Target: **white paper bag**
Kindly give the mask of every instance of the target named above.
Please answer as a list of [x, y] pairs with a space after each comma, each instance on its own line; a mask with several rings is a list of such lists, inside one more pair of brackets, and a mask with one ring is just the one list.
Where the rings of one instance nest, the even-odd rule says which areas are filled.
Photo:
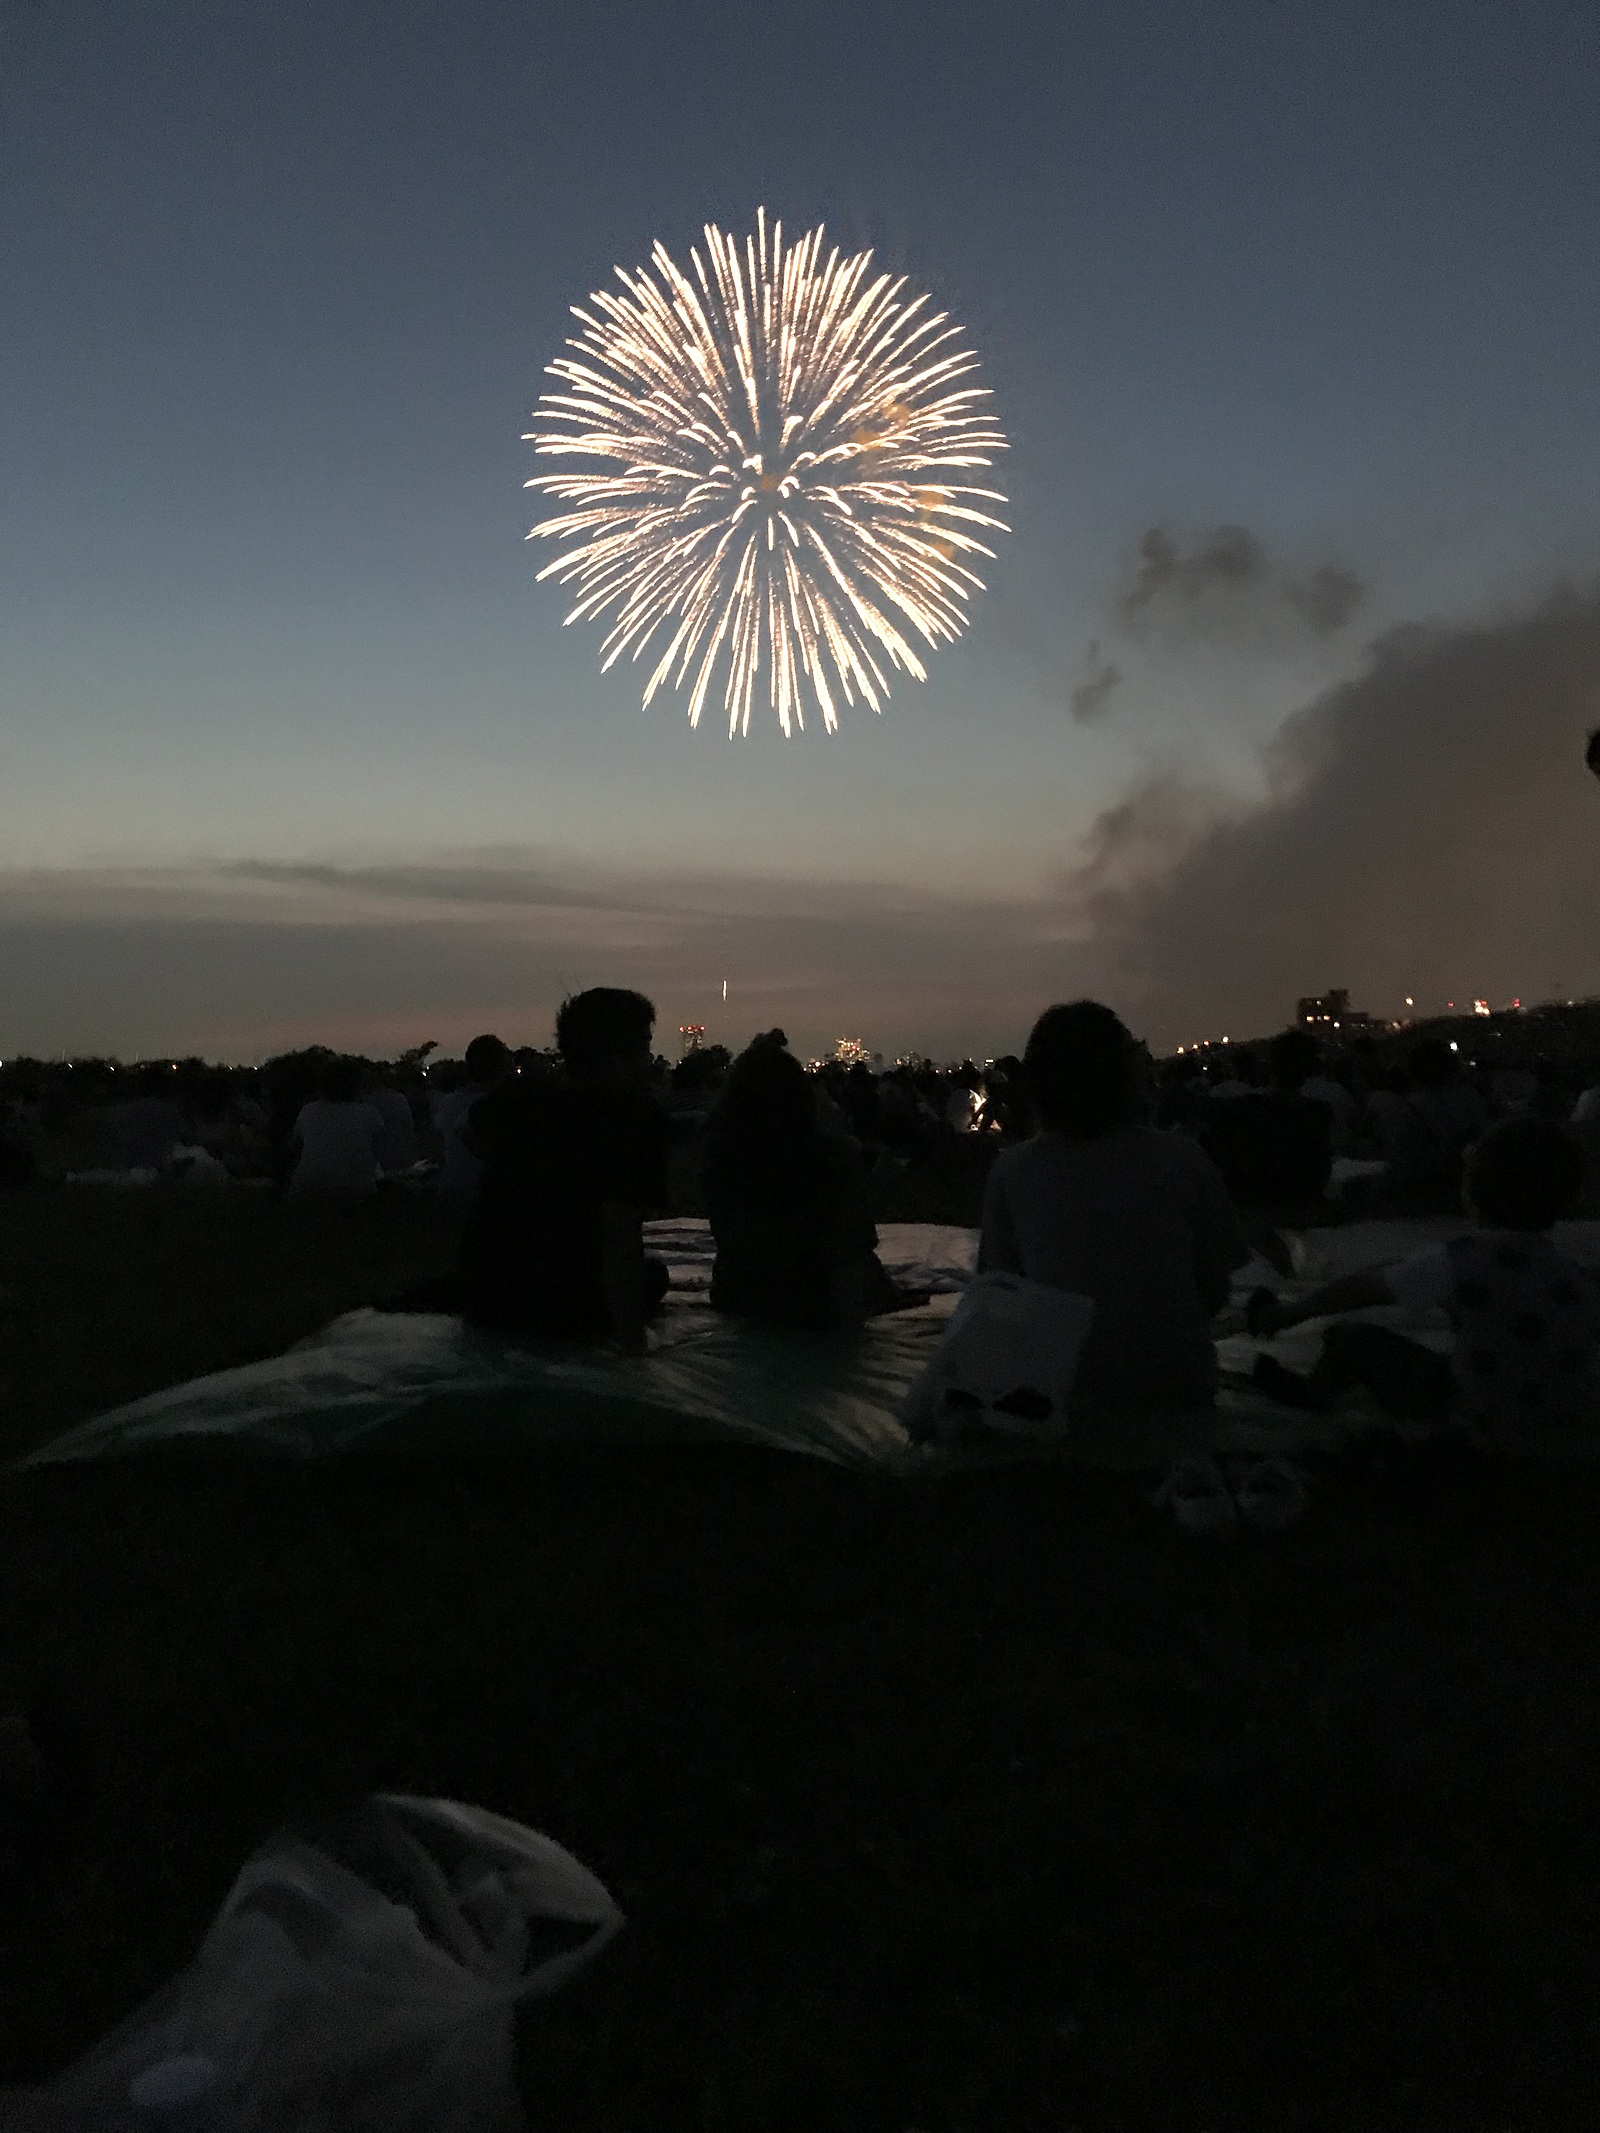
[[1071, 1390], [1095, 1308], [1091, 1298], [1003, 1271], [978, 1276], [961, 1298], [935, 1356], [907, 1394], [901, 1416], [914, 1439], [947, 1442], [962, 1435], [995, 1431], [1025, 1437], [1057, 1433], [1065, 1426]]

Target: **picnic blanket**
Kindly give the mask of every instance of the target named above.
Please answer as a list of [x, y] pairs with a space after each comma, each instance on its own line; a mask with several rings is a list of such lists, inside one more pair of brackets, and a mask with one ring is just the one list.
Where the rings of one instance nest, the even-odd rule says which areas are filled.
[[[1299, 1452], [1352, 1440], [1378, 1419], [1359, 1399], [1332, 1415], [1314, 1416], [1261, 1397], [1245, 1381], [1259, 1345], [1243, 1334], [1243, 1298], [1271, 1273], [1258, 1261], [1242, 1270], [1218, 1340], [1225, 1379], [1216, 1407], [1192, 1412], [1102, 1413], [1080, 1403], [1062, 1430], [1028, 1440], [991, 1436], [956, 1446], [913, 1445], [898, 1416], [907, 1390], [931, 1355], [976, 1261], [976, 1232], [939, 1225], [881, 1225], [881, 1257], [898, 1283], [935, 1292], [929, 1304], [871, 1322], [858, 1340], [751, 1330], [710, 1312], [706, 1299], [713, 1250], [705, 1222], [678, 1220], [647, 1225], [647, 1248], [667, 1261], [672, 1286], [645, 1360], [513, 1344], [446, 1316], [354, 1310], [282, 1355], [163, 1390], [84, 1423], [19, 1462], [24, 1469], [114, 1457], [180, 1444], [313, 1459], [367, 1450], [430, 1453], [528, 1448], [551, 1443], [711, 1442], [768, 1445], [873, 1470], [921, 1475], [1045, 1454], [1136, 1474], [1196, 1452]], [[1359, 1266], [1390, 1263], [1460, 1227], [1461, 1223], [1361, 1223], [1295, 1238], [1296, 1276], [1289, 1293]], [[1442, 1319], [1420, 1326], [1392, 1308], [1367, 1314], [1442, 1348], [1450, 1337]], [[1275, 1345], [1290, 1367], [1309, 1367], [1319, 1335], [1309, 1326]], [[1600, 1263], [1600, 1224], [1582, 1224], [1570, 1245]]]

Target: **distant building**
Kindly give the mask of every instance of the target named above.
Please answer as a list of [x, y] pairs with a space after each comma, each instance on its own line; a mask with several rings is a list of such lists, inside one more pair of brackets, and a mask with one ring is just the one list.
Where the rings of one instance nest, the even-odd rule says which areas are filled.
[[871, 1056], [866, 1046], [858, 1038], [840, 1037], [836, 1041], [833, 1057], [833, 1062], [846, 1065], [870, 1064]]
[[693, 1054], [703, 1050], [706, 1031], [704, 1025], [689, 1024], [679, 1026], [678, 1034], [680, 1039], [681, 1057], [686, 1058]]
[[1297, 1004], [1296, 1019], [1299, 1025], [1321, 1035], [1336, 1032], [1343, 1034], [1365, 1032], [1373, 1026], [1373, 1019], [1367, 1012], [1350, 1008], [1348, 989], [1330, 989], [1322, 995], [1302, 997]]

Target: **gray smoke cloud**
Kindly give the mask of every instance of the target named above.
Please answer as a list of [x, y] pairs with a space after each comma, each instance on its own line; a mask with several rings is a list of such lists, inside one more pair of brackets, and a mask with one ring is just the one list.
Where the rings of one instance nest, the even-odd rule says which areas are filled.
[[1302, 575], [1272, 557], [1258, 537], [1245, 527], [1229, 524], [1198, 535], [1185, 544], [1161, 526], [1150, 527], [1139, 540], [1137, 564], [1117, 600], [1118, 621], [1131, 634], [1187, 641], [1198, 636], [1231, 639], [1301, 635], [1326, 636], [1347, 625], [1362, 604], [1366, 590], [1356, 574], [1329, 560]]
[[1324, 635], [1342, 628], [1353, 616], [1364, 598], [1364, 588], [1360, 579], [1347, 569], [1333, 564], [1323, 564], [1302, 580], [1290, 580], [1283, 587], [1283, 598], [1302, 614], [1317, 634]]
[[1088, 672], [1085, 679], [1072, 689], [1068, 700], [1072, 717], [1080, 723], [1087, 723], [1099, 714], [1123, 678], [1121, 670], [1112, 662], [1102, 657], [1099, 641], [1091, 641], [1086, 657]]
[[1247, 809], [1168, 779], [1148, 783], [1099, 819], [1082, 860], [1061, 879], [1063, 922], [1079, 945], [1075, 979], [1110, 998], [1145, 1032], [1165, 1043], [1206, 1034], [1267, 1032], [1284, 1024], [1300, 994], [1346, 984], [1356, 1005], [1399, 1014], [1404, 996], [1508, 999], [1600, 991], [1600, 806], [1584, 765], [1584, 741], [1600, 701], [1600, 590], [1561, 591], [1532, 613], [1472, 628], [1406, 627], [1376, 642], [1364, 670], [1289, 720], [1265, 752], [1266, 801]]

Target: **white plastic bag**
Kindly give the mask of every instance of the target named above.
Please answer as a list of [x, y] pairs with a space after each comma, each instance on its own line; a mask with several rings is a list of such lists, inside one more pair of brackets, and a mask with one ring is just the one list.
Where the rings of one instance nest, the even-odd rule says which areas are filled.
[[[327, 1849], [289, 1836], [276, 1837], [246, 1863], [190, 1967], [46, 2089], [0, 2099], [3, 2133], [119, 2133], [148, 2122], [129, 2109], [130, 2087], [158, 2062], [197, 2054], [223, 2069], [223, 2104], [205, 2123], [224, 2133], [521, 2133], [523, 2120], [515, 2089], [513, 2015], [517, 2003], [555, 1990], [599, 1952], [624, 1922], [603, 1884], [551, 1839], [484, 1810], [445, 1800], [378, 1794], [338, 1828]], [[531, 1959], [532, 1930], [540, 1920], [590, 1928], [580, 1945]]]
[[996, 1431], [1028, 1438], [1058, 1432], [1065, 1426], [1070, 1396], [1082, 1348], [1095, 1312], [1093, 1299], [1004, 1271], [979, 1275], [964, 1292], [934, 1356], [908, 1392], [901, 1413], [910, 1434], [919, 1441], [951, 1442], [962, 1436]]

